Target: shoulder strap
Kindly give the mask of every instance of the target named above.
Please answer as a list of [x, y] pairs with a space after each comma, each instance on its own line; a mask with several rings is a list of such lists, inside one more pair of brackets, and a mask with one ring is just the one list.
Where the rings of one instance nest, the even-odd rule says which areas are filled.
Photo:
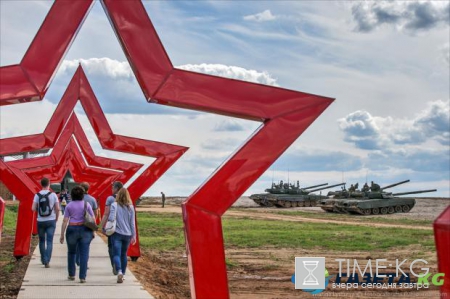
[[86, 201], [82, 200], [84, 201], [84, 212], [85, 214], [87, 209], [87, 205]]
[[116, 220], [117, 214], [118, 206], [117, 202], [115, 202], [111, 204], [116, 206], [115, 207], [114, 220]]

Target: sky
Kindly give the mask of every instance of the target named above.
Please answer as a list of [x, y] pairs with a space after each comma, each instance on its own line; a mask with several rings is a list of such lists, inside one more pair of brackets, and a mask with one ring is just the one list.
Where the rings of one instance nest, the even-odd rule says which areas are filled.
[[[382, 186], [408, 179], [412, 182], [395, 188], [398, 192], [437, 188], [438, 192], [429, 195], [450, 197], [450, 79], [449, 70], [450, 2], [444, 1], [144, 1], [144, 5], [172, 62], [177, 68], [275, 86], [335, 98], [334, 102], [250, 188], [245, 195], [260, 192], [271, 185], [272, 180], [299, 181], [302, 186], [324, 183], [334, 184], [344, 182], [350, 184], [374, 181]], [[167, 196], [187, 196], [197, 189], [261, 124], [256, 122], [151, 104], [146, 102], [100, 3], [96, 2], [64, 59], [42, 102], [0, 107], [0, 138], [39, 133], [43, 131], [77, 67], [81, 63], [114, 133], [187, 146], [190, 150], [147, 191], [145, 195], [157, 195], [163, 190]], [[52, 1], [0, 1], [0, 66], [19, 63], [51, 6]], [[76, 112], [97, 155], [150, 164], [152, 159], [102, 149], [79, 103]]]

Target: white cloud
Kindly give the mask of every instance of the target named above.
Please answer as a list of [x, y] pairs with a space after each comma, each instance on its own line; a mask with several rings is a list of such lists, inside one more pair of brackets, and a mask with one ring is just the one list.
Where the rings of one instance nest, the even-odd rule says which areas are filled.
[[426, 109], [417, 114], [415, 118], [411, 119], [395, 119], [389, 116], [385, 117], [373, 117], [368, 111], [358, 111], [351, 113], [344, 118], [338, 120], [340, 129], [345, 132], [345, 141], [354, 143], [356, 147], [364, 149], [379, 149], [382, 147], [388, 147], [405, 144], [415, 145], [430, 141], [435, 141], [443, 145], [450, 145], [450, 101], [437, 100], [429, 102]]
[[278, 86], [277, 80], [273, 78], [269, 73], [265, 71], [261, 72], [254, 70], [250, 70], [240, 67], [234, 66], [230, 66], [219, 64], [207, 64], [203, 63], [201, 64], [189, 64], [178, 66], [176, 67], [178, 68], [190, 71], [213, 75], [223, 77], [241, 80], [250, 82], [259, 83], [267, 85]]
[[263, 11], [263, 12], [251, 15], [244, 16], [243, 19], [249, 21], [255, 21], [259, 22], [272, 21], [276, 19], [276, 16], [272, 15], [271, 11], [269, 10], [268, 10]]
[[338, 120], [340, 129], [344, 131], [345, 135], [345, 141], [355, 143], [356, 146], [363, 149], [377, 149], [380, 147], [381, 135], [381, 131], [379, 127], [376, 123], [375, 119], [369, 112], [360, 110], [355, 112], [351, 113], [344, 118]]
[[96, 76], [106, 76], [115, 79], [124, 79], [122, 78], [130, 79], [135, 77], [128, 62], [123, 60], [123, 62], [115, 60], [105, 57], [102, 58], [95, 58], [72, 60], [64, 60], [61, 66], [60, 71], [63, 73], [71, 73], [81, 64], [87, 73]]
[[[62, 73], [72, 74], [75, 69], [81, 64], [86, 72], [91, 75], [108, 77], [114, 79], [133, 79], [134, 75], [128, 62], [126, 61], [119, 61], [105, 57], [101, 58], [95, 58], [71, 60], [64, 60], [59, 71]], [[255, 70], [249, 70], [241, 67], [233, 66], [229, 66], [221, 64], [189, 64], [177, 66], [175, 67], [177, 68], [200, 73], [252, 82], [275, 86], [279, 86], [276, 81], [268, 72], [264, 71], [260, 72]]]

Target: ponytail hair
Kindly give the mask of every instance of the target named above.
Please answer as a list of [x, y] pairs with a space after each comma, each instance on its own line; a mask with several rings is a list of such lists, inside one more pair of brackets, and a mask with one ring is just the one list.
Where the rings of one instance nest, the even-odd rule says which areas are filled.
[[121, 188], [118, 192], [116, 196], [116, 201], [121, 207], [126, 206], [129, 208], [132, 203], [128, 190], [125, 188]]

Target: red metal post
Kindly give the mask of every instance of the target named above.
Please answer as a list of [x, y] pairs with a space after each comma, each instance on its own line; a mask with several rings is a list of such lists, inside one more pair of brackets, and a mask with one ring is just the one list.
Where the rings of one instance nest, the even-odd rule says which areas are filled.
[[441, 298], [450, 298], [450, 255], [449, 251], [450, 247], [450, 205], [438, 217], [433, 223], [438, 263], [438, 271], [445, 274], [444, 279], [444, 283], [440, 289], [441, 294]]
[[[46, 157], [26, 159], [8, 162], [3, 165], [11, 171], [12, 175], [28, 177], [28, 183], [19, 179], [10, 184], [7, 179], [5, 185], [15, 194], [21, 189], [28, 189], [23, 185], [30, 184], [38, 189], [24, 197], [17, 195], [21, 203], [19, 207], [19, 217], [16, 241], [16, 251], [21, 255], [28, 254], [30, 238], [22, 234], [29, 234], [31, 227], [35, 231], [36, 225], [32, 226], [31, 216], [27, 216], [31, 207], [31, 201], [35, 192], [39, 190], [37, 183], [44, 176], [55, 182], [60, 181], [69, 170], [77, 182], [85, 181], [91, 184], [91, 195], [98, 199], [102, 210], [107, 196], [111, 191], [110, 185], [114, 181], [121, 181], [125, 183], [144, 165], [142, 164], [95, 156], [87, 138], [75, 114], [71, 114], [78, 100], [82, 105], [91, 124], [103, 148], [123, 152], [153, 157], [157, 158], [129, 187], [130, 194], [134, 202], [147, 190], [187, 151], [186, 147], [114, 134], [111, 129], [83, 70], [80, 66], [71, 81], [43, 134], [39, 134], [1, 139], [0, 155], [4, 155], [53, 147], [52, 155]], [[139, 242], [129, 248], [129, 256], [136, 257], [140, 256]], [[27, 221], [21, 219], [27, 217]]]

